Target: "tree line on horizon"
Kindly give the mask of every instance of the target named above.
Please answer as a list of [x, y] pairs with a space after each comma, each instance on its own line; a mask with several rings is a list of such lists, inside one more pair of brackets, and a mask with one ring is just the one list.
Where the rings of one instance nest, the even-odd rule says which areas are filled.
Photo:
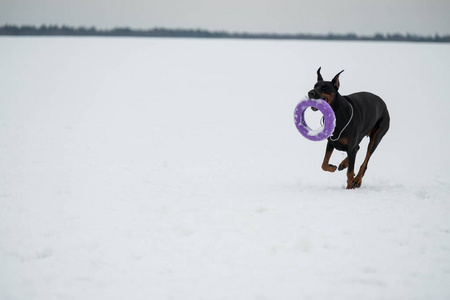
[[127, 27], [108, 29], [97, 29], [94, 27], [75, 27], [51, 25], [50, 26], [44, 25], [38, 27], [25, 25], [21, 26], [11, 25], [5, 25], [0, 27], [0, 35], [7, 36], [88, 36], [111, 37], [161, 37], [184, 38], [224, 38], [247, 39], [268, 39], [291, 40], [325, 40], [362, 41], [395, 41], [418, 42], [431, 42], [446, 43], [450, 42], [450, 35], [441, 36], [437, 34], [433, 36], [423, 36], [412, 34], [402, 34], [398, 33], [392, 34], [387, 34], [377, 33], [372, 36], [359, 36], [353, 33], [343, 34], [337, 34], [333, 33], [325, 34], [307, 34], [303, 33], [293, 34], [263, 33], [231, 33], [224, 31], [211, 31], [200, 29], [178, 29], [156, 28], [144, 30], [140, 29], [132, 29]]

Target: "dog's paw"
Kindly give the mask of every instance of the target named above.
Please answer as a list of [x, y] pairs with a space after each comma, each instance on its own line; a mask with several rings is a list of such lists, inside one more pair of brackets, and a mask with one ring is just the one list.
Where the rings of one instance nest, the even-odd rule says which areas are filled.
[[345, 158], [340, 164], [338, 168], [339, 171], [341, 171], [347, 168], [348, 166], [348, 158]]
[[355, 188], [360, 188], [361, 186], [361, 182], [357, 182], [355, 181], [352, 183]]
[[362, 183], [360, 179], [359, 181], [355, 179], [347, 183], [347, 185], [346, 189], [351, 189], [360, 188]]
[[356, 188], [360, 188], [362, 184], [362, 178], [360, 178], [356, 177], [353, 181], [353, 184]]
[[323, 165], [322, 168], [324, 171], [331, 172], [335, 172], [337, 168], [335, 165], [329, 164], [327, 165]]

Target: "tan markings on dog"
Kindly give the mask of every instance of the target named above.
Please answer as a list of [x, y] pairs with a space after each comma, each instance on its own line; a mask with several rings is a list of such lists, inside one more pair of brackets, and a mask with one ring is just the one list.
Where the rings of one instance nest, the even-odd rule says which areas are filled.
[[348, 157], [346, 157], [340, 164], [338, 170], [341, 171], [347, 168], [348, 166]]
[[321, 98], [325, 98], [326, 101], [329, 105], [334, 97], [334, 94], [333, 93], [329, 94], [321, 93]]
[[337, 168], [338, 167], [329, 164], [329, 161], [332, 154], [334, 148], [330, 149], [332, 150], [326, 152], [322, 165], [322, 169], [325, 171], [331, 172], [335, 172]]
[[322, 165], [322, 169], [325, 171], [331, 172], [335, 172], [337, 168], [336, 166], [332, 165], [329, 164], [324, 162]]
[[348, 143], [348, 139], [344, 137], [342, 138], [341, 138], [337, 141], [343, 145], [347, 145]]
[[378, 131], [378, 129], [374, 128], [368, 132], [366, 136], [367, 137], [371, 137], [371, 136], [373, 133]]
[[354, 177], [355, 175], [353, 171], [351, 172], [347, 172], [347, 187], [345, 188], [349, 189], [353, 189], [356, 187], [353, 185]]

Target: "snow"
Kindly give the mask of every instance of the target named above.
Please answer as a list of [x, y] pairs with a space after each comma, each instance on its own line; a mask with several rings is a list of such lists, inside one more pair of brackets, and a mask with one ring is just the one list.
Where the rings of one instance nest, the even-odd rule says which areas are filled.
[[[286, 299], [449, 299], [450, 295], [450, 179], [448, 151], [450, 126], [447, 94], [450, 45], [397, 43], [103, 38], [22, 38], [0, 37], [0, 299]], [[379, 95], [389, 105], [392, 126], [372, 158], [361, 189], [345, 191], [345, 172], [327, 173], [320, 170], [326, 142], [312, 142], [300, 136], [291, 117], [297, 103], [314, 85], [318, 66], [327, 80], [341, 70], [341, 94], [367, 90]], [[335, 151], [331, 163], [338, 164], [345, 156]], [[364, 141], [357, 159], [360, 166], [368, 140]]]

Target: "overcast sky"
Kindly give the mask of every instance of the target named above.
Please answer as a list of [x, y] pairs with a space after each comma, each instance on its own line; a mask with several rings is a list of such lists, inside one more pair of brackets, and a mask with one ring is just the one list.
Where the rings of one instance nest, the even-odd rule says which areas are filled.
[[128, 27], [146, 29], [156, 27], [219, 30], [234, 32], [300, 33], [355, 33], [361, 35], [379, 33], [408, 33], [424, 35], [450, 34], [450, 0], [276, 0], [0, 0], [0, 25], [10, 24], [15, 25], [45, 25], [94, 26], [98, 28]]

